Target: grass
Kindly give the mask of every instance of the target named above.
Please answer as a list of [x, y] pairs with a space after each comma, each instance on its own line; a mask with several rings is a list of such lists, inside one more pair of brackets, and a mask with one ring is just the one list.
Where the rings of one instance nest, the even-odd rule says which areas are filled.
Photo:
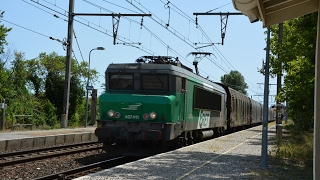
[[288, 121], [285, 125], [283, 130], [282, 143], [277, 145], [276, 147], [269, 152], [268, 161], [269, 167], [264, 170], [259, 170], [251, 172], [259, 179], [285, 179], [292, 180], [309, 179], [313, 179], [313, 133], [299, 131], [295, 130], [294, 125], [292, 121]]
[[285, 131], [283, 132], [286, 132], [283, 137], [283, 142], [279, 145], [277, 147], [275, 155], [277, 157], [287, 159], [293, 162], [298, 165], [306, 167], [311, 167], [312, 169], [313, 159], [313, 133], [307, 132], [303, 132], [295, 130], [292, 122], [289, 122], [285, 127]]

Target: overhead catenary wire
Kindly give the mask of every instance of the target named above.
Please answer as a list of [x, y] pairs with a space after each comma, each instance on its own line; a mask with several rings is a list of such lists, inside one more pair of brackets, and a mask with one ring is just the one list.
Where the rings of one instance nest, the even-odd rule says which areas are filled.
[[[227, 59], [221, 52], [214, 44], [211, 40], [207, 35], [203, 29], [202, 29], [200, 25], [198, 25], [198, 27], [201, 31], [204, 36], [205, 34], [206, 39], [210, 41], [214, 46], [218, 53], [217, 55], [221, 57], [220, 58], [228, 63], [228, 64], [225, 65], [229, 66], [229, 65], [234, 69], [232, 70], [236, 70], [236, 69]], [[176, 6], [172, 3], [170, 3], [174, 8], [171, 9], [176, 12], [188, 20], [189, 20], [194, 23], [196, 23], [194, 19], [189, 16]], [[211, 10], [207, 12], [210, 12], [226, 6], [232, 3], [228, 3]], [[245, 79], [246, 81], [254, 86], [255, 86], [255, 85], [246, 79]], [[162, 0], [160, 0], [161, 2], [165, 4], [166, 3]], [[256, 92], [250, 89], [251, 91], [256, 93]], [[176, 8], [177, 10], [173, 9]], [[180, 11], [181, 13], [177, 12]], [[227, 68], [231, 69], [230, 67]], [[227, 73], [229, 72], [224, 71]]]
[[226, 6], [230, 4], [231, 4], [231, 2], [226, 4], [225, 4], [214, 9], [208, 11], [205, 13], [208, 13], [218, 9]]
[[[87, 24], [80, 21], [76, 19], [73, 20], [81, 24], [91, 28], [95, 30], [113, 38], [112, 33], [112, 32], [105, 29], [97, 25], [96, 24], [82, 18], [78, 17], [78, 18], [88, 22], [87, 23]], [[142, 46], [141, 47], [137, 47], [130, 44], [126, 44], [126, 45], [134, 47], [150, 55], [156, 54], [158, 54], [150, 50], [149, 49]], [[67, 17], [67, 15], [55, 10], [44, 5], [38, 2], [39, 1], [29, 0], [51, 10], [59, 14]], [[121, 36], [117, 36], [117, 39], [117, 40], [122, 42], [122, 44], [124, 44], [127, 42], [123, 40], [118, 38], [118, 37], [122, 37]], [[106, 30], [104, 31], [100, 30], [94, 27], [90, 26], [90, 24], [97, 26], [97, 27]], [[63, 10], [68, 13], [70, 13], [69, 12], [55, 5], [55, 7], [59, 8], [59, 9]], [[123, 37], [122, 38], [126, 40], [129, 40]], [[36, 7], [42, 10], [44, 10], [38, 7]], [[48, 13], [50, 12], [44, 11]], [[30, 4], [29, 2], [28, 4]], [[109, 31], [109, 35], [108, 33]], [[131, 43], [133, 43], [132, 41]]]
[[[111, 33], [111, 32], [95, 24], [84, 19], [79, 17], [77, 17], [77, 19], [81, 19], [87, 22], [87, 23], [77, 20], [74, 21], [76, 21], [91, 28], [107, 35], [111, 37]], [[121, 43], [117, 43], [120, 44], [126, 45], [137, 48], [149, 54], [158, 54], [151, 50], [151, 46], [150, 44], [150, 49], [146, 48], [145, 48], [142, 46], [135, 46], [128, 44], [126, 44], [126, 41], [130, 41], [130, 38], [128, 39], [129, 38], [119, 37], [125, 40], [119, 42], [123, 42]], [[209, 61], [213, 63], [222, 70], [227, 73], [228, 72], [224, 67], [219, 65], [212, 57], [209, 58]], [[108, 1], [102, 0], [108, 3], [112, 4], [121, 8], [123, 8], [129, 10], [133, 12], [137, 12], [132, 10]], [[190, 22], [194, 22], [193, 18], [191, 18], [185, 14], [184, 15], [182, 10], [181, 12], [183, 13], [179, 13], [181, 16], [185, 16], [185, 17], [186, 18], [190, 19]], [[220, 56], [221, 59], [225, 58], [226, 59], [220, 51], [216, 48], [220, 54], [219, 53], [216, 55]], [[173, 8], [174, 7], [178, 8], [177, 7], [171, 3], [170, 5], [171, 5], [173, 11], [180, 12]], [[174, 49], [170, 46], [169, 50], [175, 54], [179, 54], [178, 53], [173, 51]], [[182, 36], [181, 40], [183, 40], [188, 43], [187, 39], [190, 39]], [[170, 33], [177, 34], [180, 32], [174, 30]], [[185, 56], [179, 55], [180, 59], [183, 59], [187, 61], [187, 59], [183, 58]], [[167, 43], [163, 44], [166, 47], [168, 47]], [[92, 3], [86, 0], [82, 0], [89, 3]], [[162, 23], [161, 24], [163, 27], [163, 21], [159, 18], [160, 19]], [[151, 34], [152, 37], [156, 37], [154, 33], [154, 35]], [[92, 27], [94, 26], [92, 25], [99, 27], [99, 28]], [[43, 1], [50, 3], [48, 1], [44, 0]], [[56, 4], [52, 4], [54, 5], [59, 8]], [[194, 47], [192, 43], [190, 42], [192, 45], [192, 47]], [[100, 28], [103, 29], [105, 30], [100, 30]], [[206, 35], [203, 36], [206, 38]], [[30, 0], [34, 2], [36, 1]], [[205, 33], [204, 31], [201, 33]], [[98, 8], [100, 7], [98, 6], [97, 6]], [[65, 16], [67, 16], [66, 13]], [[110, 32], [110, 34], [108, 34], [109, 32]], [[215, 50], [214, 47], [213, 50]], [[228, 67], [229, 69], [231, 68], [229, 67]]]
[[[213, 58], [206, 57], [208, 60], [214, 64], [219, 68], [226, 73], [228, 73], [228, 71], [224, 68], [218, 65], [213, 59]], [[141, 6], [147, 11], [152, 14], [152, 17], [158, 17], [150, 12], [152, 11], [150, 11], [139, 3], [137, 3]], [[131, 3], [133, 2], [129, 2], [131, 4], [142, 12], [145, 13], [145, 12], [136, 6]], [[164, 26], [162, 22], [165, 22], [163, 21], [159, 18], [157, 19], [160, 19], [161, 23], [158, 22], [157, 23], [161, 25], [163, 28]], [[209, 39], [209, 38], [205, 33], [202, 29], [202, 34], [205, 34], [206, 38]], [[194, 23], [196, 22], [191, 18], [189, 16], [188, 20], [189, 19]], [[188, 44], [192, 47], [195, 48], [192, 44], [191, 46], [192, 42], [190, 40], [190, 44]], [[186, 39], [190, 39], [188, 38], [184, 38], [186, 37], [181, 38], [180, 36], [180, 39], [184, 40]], [[154, 18], [150, 18], [152, 19], [156, 21]], [[183, 13], [187, 16], [185, 17], [188, 17], [185, 13]], [[209, 75], [211, 78], [213, 76]], [[213, 77], [214, 79], [218, 79], [214, 77]], [[175, 33], [172, 34], [176, 35]], [[171, 5], [173, 5], [172, 2]], [[191, 65], [193, 64], [191, 63], [190, 63]], [[205, 73], [206, 74], [208, 75], [209, 74]], [[202, 71], [201, 68], [200, 70]], [[128, 2], [128, 0], [126, 1]], [[135, 1], [137, 0], [133, 0]], [[180, 12], [179, 14], [181, 14]], [[171, 30], [170, 32], [172, 32]]]
[[[4, 19], [0, 19], [6, 22], [14, 25], [27, 30], [42, 36], [48, 38], [52, 40], [54, 40], [60, 43], [64, 46], [66, 45], [65, 42], [66, 41], [62, 41], [58, 39], [56, 39], [50, 36], [44, 35], [44, 34], [30, 29], [17, 24], [6, 20]], [[75, 59], [78, 64], [78, 61], [75, 54], [73, 50], [72, 49], [74, 59]]]
[[[3, 20], [6, 22], [10, 23], [17, 26], [25, 29], [48, 38], [52, 40], [54, 40], [62, 44], [64, 49], [66, 48], [64, 48], [67, 44], [66, 40], [61, 40], [54, 38], [50, 36], [50, 37], [48, 36], [33, 30], [27, 28], [17, 24], [11, 22], [6, 20], [2, 19]], [[52, 15], [57, 18], [58, 18], [67, 22], [68, 21], [62, 18], [61, 18], [55, 14], [50, 13], [50, 12], [45, 10], [30, 3], [25, 1], [26, 0], [21, 0], [28, 4], [41, 10], [47, 13]], [[38, 2], [31, 0], [32, 1], [55, 12], [65, 16], [67, 16], [53, 9], [43, 5]], [[77, 37], [75, 34], [75, 30], [74, 32], [75, 38], [81, 55], [83, 62], [84, 60], [80, 47], [80, 46], [78, 42]], [[137, 48], [144, 52], [148, 54], [153, 54], [149, 52], [142, 48], [136, 47]], [[72, 48], [73, 57], [75, 58], [75, 59], [78, 64], [78, 61], [74, 52]]]
[[[147, 11], [152, 14], [151, 20], [152, 19], [163, 27], [167, 27], [163, 25], [163, 21], [146, 8], [140, 3], [138, 3], [139, 5]], [[228, 71], [222, 67], [217, 64], [212, 58], [206, 57], [209, 61], [216, 65], [216, 66], [222, 70], [226, 73], [228, 73]], [[186, 39], [190, 39], [183, 36], [184, 35], [179, 34], [179, 36], [175, 33], [169, 29], [167, 28], [169, 31], [179, 38], [185, 42], [186, 42]], [[132, 1], [130, 2], [127, 0], [126, 1], [135, 7], [142, 12], [145, 13], [145, 12], [138, 7], [132, 3]], [[195, 23], [195, 21], [184, 13], [183, 13], [186, 16], [182, 16], [190, 20], [194, 23]], [[193, 48], [196, 49], [191, 41], [187, 42], [187, 44]], [[202, 30], [202, 34], [208, 39], [210, 39], [205, 33], [200, 27], [201, 31]], [[158, 22], [154, 17], [158, 18], [161, 22]], [[164, 3], [166, 2], [161, 1], [162, 3], [166, 4], [168, 3]], [[175, 7], [177, 7], [172, 4], [173, 3], [169, 3]], [[136, 3], [136, 0], [132, 0], [135, 1]], [[179, 10], [182, 12], [184, 11]], [[176, 9], [175, 11], [177, 12]], [[178, 13], [181, 14], [182, 14], [182, 13]], [[176, 33], [176, 30], [175, 31]]]
[[[186, 40], [187, 38], [180, 34], [179, 34], [180, 36], [177, 35], [176, 30], [170, 30], [162, 20], [153, 14], [143, 6], [140, 3], [139, 5], [141, 6], [154, 16], [151, 17], [151, 19], [154, 19], [157, 23], [163, 27], [167, 28], [169, 31], [178, 37], [182, 40], [186, 42]], [[171, 47], [165, 43], [159, 38], [149, 29], [145, 26], [143, 25], [144, 28], [148, 30], [150, 34], [152, 34], [153, 37], [156, 37], [157, 40], [162, 43], [164, 47]], [[100, 9], [102, 9], [111, 13], [113, 13], [113, 11], [109, 10], [91, 2], [90, 2], [86, 0], [82, 0]], [[228, 71], [222, 67], [217, 64], [212, 58], [208, 58], [208, 60], [214, 64], [226, 73], [228, 73]], [[175, 54], [178, 54], [178, 56], [188, 62], [188, 63], [192, 65], [193, 64], [178, 53], [171, 48], [168, 48], [168, 50], [169, 50]], [[124, 17], [124, 19], [126, 19], [130, 21], [131, 22], [129, 23], [134, 22], [138, 24], [139, 22], [136, 21], [129, 18]], [[137, 7], [127, 0], [127, 1], [143, 13], [145, 13], [145, 12]], [[154, 17], [158, 18], [161, 22], [162, 23], [160, 23], [153, 18]], [[188, 43], [191, 47], [195, 48], [194, 47], [191, 41]], [[208, 38], [208, 37], [203, 30], [202, 29], [202, 34], [205, 34], [206, 38]], [[191, 20], [195, 23], [193, 19], [189, 17], [190, 20]], [[182, 13], [178, 13], [182, 15], [183, 11], [182, 11], [180, 10]], [[177, 7], [172, 4], [172, 3], [170, 4], [174, 6], [175, 7]], [[184, 17], [188, 17], [184, 12], [185, 15], [187, 16]], [[174, 10], [177, 12], [179, 11]], [[211, 77], [213, 76], [208, 75]], [[209, 75], [206, 73], [205, 73], [205, 74]], [[203, 72], [202, 69], [201, 71]], [[169, 28], [171, 28], [170, 26]], [[180, 37], [181, 36], [183, 37]]]
[[[30, 3], [24, 0], [21, 0], [28, 4], [41, 10], [47, 13], [52, 15], [57, 18], [59, 18], [65, 21], [65, 22], [69, 22], [65, 19], [63, 19], [56, 15], [57, 14], [50, 13], [50, 12], [45, 10]], [[84, 60], [83, 56], [81, 50], [81, 49], [78, 42], [77, 37], [75, 33], [75, 31], [73, 31], [74, 35], [75, 38], [78, 46], [79, 51], [81, 55], [83, 62]], [[57, 40], [57, 41], [62, 43], [65, 47], [66, 45], [66, 41], [61, 41], [57, 39], [51, 37], [49, 38], [53, 40]], [[50, 8], [45, 6], [47, 8], [53, 11], [55, 10], [52, 9]], [[75, 53], [74, 56], [76, 59]], [[59, 12], [57, 11], [55, 11], [55, 12]]]
[[[111, 13], [113, 13], [113, 12], [102, 7], [86, 0], [82, 0], [100, 9], [102, 9]], [[142, 48], [135, 46], [129, 44], [129, 46], [131, 46], [139, 49], [151, 55], [151, 54], [153, 55], [157, 53], [151, 52], [146, 51], [146, 48]], [[30, 1], [32, 1], [47, 8], [56, 12], [62, 15], [67, 16], [57, 11], [53, 10], [53, 9], [43, 5], [40, 3], [33, 0]], [[162, 43], [165, 47], [167, 47], [169, 46], [165, 43], [159, 38], [149, 30], [150, 31], [148, 32], [153, 34], [153, 36], [157, 37], [158, 41]], [[175, 51], [171, 51], [174, 49], [170, 48], [169, 47], [170, 51], [174, 52], [174, 54], [178, 54], [180, 57], [188, 62], [192, 65], [192, 63], [185, 59], [184, 56], [182, 56], [178, 53]], [[75, 19], [75, 21], [77, 21], [82, 24], [97, 30], [98, 29], [91, 27], [93, 26], [87, 25]], [[124, 18], [129, 20], [132, 21], [133, 21], [137, 23], [139, 22], [132, 20], [129, 18]], [[57, 7], [62, 10], [67, 11], [55, 5], [53, 6]], [[213, 60], [209, 60], [212, 62], [216, 65], [218, 66]], [[111, 35], [106, 33], [107, 35], [111, 37]], [[54, 4], [50, 3], [48, 3], [52, 5]], [[90, 24], [94, 24], [94, 25], [96, 24], [92, 23]], [[226, 71], [222, 68], [222, 70]], [[43, 0], [46, 2], [48, 1]], [[85, 20], [88, 22], [90, 21]], [[175, 32], [177, 32], [176, 29]], [[122, 44], [125, 45], [125, 43]], [[205, 74], [209, 75], [206, 73], [205, 73]], [[84, 18], [79, 18], [82, 19]], [[146, 28], [145, 25], [144, 27]], [[122, 43], [117, 43], [120, 44]], [[202, 69], [201, 71], [203, 72]], [[96, 26], [98, 26], [97, 24]], [[127, 43], [126, 45], [128, 45]], [[149, 51], [151, 51], [150, 49]]]
[[[164, 21], [163, 21], [155, 15], [149, 11], [149, 10], [139, 3], [140, 7], [141, 6], [152, 15], [150, 18], [160, 25], [165, 28], [170, 32], [183, 41], [193, 48], [196, 49], [193, 45], [193, 43], [181, 34], [180, 33], [176, 33], [177, 31], [172, 28], [173, 30], [169, 29], [172, 27], [169, 27], [167, 28], [164, 23]], [[215, 64], [216, 66], [222, 70], [227, 73], [227, 72], [224, 68], [220, 66], [216, 63], [215, 63], [213, 59], [208, 58], [211, 62]], [[129, 3], [135, 7], [143, 13], [146, 13], [138, 7], [132, 3], [132, 1], [125, 0]], [[154, 17], [158, 18], [161, 22], [158, 22]], [[132, 0], [135, 1], [137, 0]], [[186, 41], [188, 40], [189, 42]]]
[[50, 39], [51, 37], [44, 34], [36, 31], [34, 30], [32, 30], [23, 26], [17, 24], [6, 20], [2, 18], [1, 19], [1, 20], [14, 25], [27, 30], [37, 34], [45, 37]]
[[[195, 25], [196, 23], [196, 21], [185, 13], [180, 9], [172, 3], [170, 4], [174, 7], [173, 9], [172, 7], [173, 11], [175, 11], [176, 12], [186, 19], [194, 23]], [[202, 33], [209, 42], [211, 42], [211, 44], [214, 44], [203, 29], [202, 28], [199, 24], [197, 27], [198, 28], [199, 28]], [[225, 61], [229, 62], [227, 63], [229, 64], [234, 68], [232, 69], [235, 69], [227, 59], [225, 57]], [[214, 47], [221, 53], [216, 46]], [[161, 0], [160, 0], [162, 3], [166, 3], [164, 2]], [[222, 7], [224, 6], [221, 6], [218, 8]], [[227, 5], [230, 4], [229, 2]], [[230, 69], [232, 68], [227, 67]], [[174, 8], [177, 8], [175, 10]], [[229, 66], [227, 64], [225, 65]], [[218, 9], [217, 7], [216, 9]]]
[[[152, 36], [153, 37], [155, 37], [162, 45], [163, 43], [163, 46], [167, 48], [168, 46], [171, 47], [170, 46], [166, 44], [163, 40], [156, 35], [148, 28], [144, 25], [137, 21], [126, 17], [122, 17], [125, 19], [135, 23], [143, 26], [145, 30], [146, 29]], [[107, 9], [95, 4], [91, 2], [86, 1], [88, 0], [83, 0], [83, 1], [88, 3], [100, 9], [107, 11], [111, 13], [113, 13], [113, 12]], [[170, 51], [177, 55], [181, 58], [187, 61], [188, 62], [192, 65], [192, 63], [186, 59], [181, 55], [172, 49], [173, 48], [169, 48]], [[157, 53], [153, 53], [151, 54], [155, 54]]]
[[84, 60], [80, 46], [75, 32], [73, 28], [74, 37], [76, 41], [78, 48], [82, 58], [83, 63], [84, 61]]
[[114, 3], [112, 3], [106, 0], [103, 0], [103, 1], [113, 5], [124, 9], [130, 11], [134, 13], [137, 13], [138, 15], [138, 12], [132, 10], [124, 7], [116, 4]]
[[34, 33], [50, 39], [53, 40], [54, 40], [60, 43], [64, 46], [66, 45], [65, 42], [60, 40], [44, 34], [31, 29], [25, 27], [21, 25], [19, 25], [15, 23], [9, 21], [2, 18], [1, 19], [1, 20], [11, 24], [19, 27]]

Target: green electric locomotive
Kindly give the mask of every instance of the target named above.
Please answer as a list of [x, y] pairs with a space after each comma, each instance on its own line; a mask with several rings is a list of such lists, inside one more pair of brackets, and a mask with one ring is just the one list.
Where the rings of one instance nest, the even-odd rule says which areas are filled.
[[105, 72], [106, 82], [106, 90], [100, 97], [99, 102], [100, 118], [95, 133], [99, 140], [105, 144], [125, 144], [147, 142], [158, 142], [165, 145], [173, 142], [176, 144], [184, 145], [191, 144], [196, 141], [223, 133], [227, 127], [227, 108], [226, 104], [227, 96], [226, 90], [221, 86], [193, 73], [191, 69], [181, 64], [177, 58], [166, 56], [143, 56], [136, 60], [136, 63], [122, 64], [110, 64]]

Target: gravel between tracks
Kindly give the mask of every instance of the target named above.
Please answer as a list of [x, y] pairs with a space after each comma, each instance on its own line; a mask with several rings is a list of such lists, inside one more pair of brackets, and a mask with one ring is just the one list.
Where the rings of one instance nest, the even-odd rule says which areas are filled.
[[[175, 151], [157, 155], [134, 162], [123, 165], [104, 171], [79, 178], [78, 179], [86, 180], [97, 179], [202, 179], [261, 179], [254, 172], [261, 169], [261, 131], [262, 125], [249, 129], [224, 136], [218, 138], [182, 148]], [[268, 139], [275, 136], [275, 127], [269, 127]], [[269, 141], [268, 149], [270, 150], [274, 145], [270, 145], [274, 142]]]
[[70, 155], [63, 156], [52, 158], [35, 161], [26, 163], [9, 166], [4, 167], [0, 167], [0, 180], [9, 180], [13, 179], [18, 180], [25, 180], [32, 179], [64, 171], [79, 167], [96, 162], [102, 161], [115, 156], [108, 155], [104, 153], [101, 153], [101, 150], [96, 150], [94, 151], [77, 153]]

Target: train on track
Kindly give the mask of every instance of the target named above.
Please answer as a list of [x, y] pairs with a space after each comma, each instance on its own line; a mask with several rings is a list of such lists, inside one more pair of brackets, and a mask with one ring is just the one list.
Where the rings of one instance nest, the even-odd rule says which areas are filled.
[[[180, 63], [178, 59], [170, 56], [144, 56], [137, 59], [136, 63], [120, 64], [110, 64], [105, 72], [106, 82], [106, 91], [99, 97], [99, 105], [100, 117], [95, 133], [100, 142], [104, 142], [105, 148], [109, 144], [118, 144], [125, 145], [133, 143], [157, 142], [165, 146], [174, 145], [182, 146], [192, 144], [205, 138], [209, 138], [213, 136], [219, 136], [225, 133], [234, 131], [262, 123], [263, 108], [262, 104], [231, 88], [221, 83], [215, 83], [194, 73], [191, 68], [189, 68]], [[270, 122], [273, 119], [275, 111], [269, 109]]]

